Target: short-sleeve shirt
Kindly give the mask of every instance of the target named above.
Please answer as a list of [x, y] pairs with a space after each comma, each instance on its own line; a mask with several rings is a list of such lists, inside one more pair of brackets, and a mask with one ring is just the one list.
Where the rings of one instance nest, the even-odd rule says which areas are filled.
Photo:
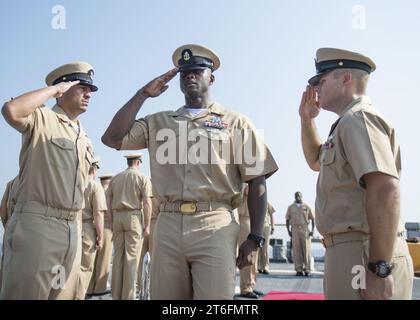
[[93, 179], [90, 179], [86, 188], [84, 192], [85, 206], [83, 210], [83, 220], [94, 219], [93, 212], [102, 211], [106, 211], [107, 209], [106, 199], [104, 190], [100, 184]]
[[310, 223], [309, 222], [310, 219], [314, 220], [314, 215], [310, 206], [305, 203], [303, 203], [299, 204], [295, 202], [289, 206], [286, 215], [286, 220], [289, 220], [289, 224], [292, 226], [306, 226]]
[[238, 208], [238, 217], [241, 219], [248, 219], [249, 221], [250, 217], [248, 205], [248, 197], [246, 196], [244, 196], [241, 204]]
[[[123, 140], [121, 150], [131, 150], [149, 148], [152, 180], [157, 193], [161, 200], [166, 202], [183, 201], [211, 201], [227, 203], [234, 208], [240, 207], [242, 183], [260, 176], [270, 177], [278, 168], [270, 152], [258, 134], [251, 121], [241, 114], [228, 110], [216, 102], [195, 117], [183, 108], [173, 111], [158, 112], [136, 121]], [[254, 153], [249, 151], [252, 145]]]
[[27, 119], [26, 123], [17, 129], [22, 135], [22, 144], [19, 161], [20, 165], [18, 194], [17, 203], [28, 205], [32, 202], [58, 209], [77, 211], [82, 209], [84, 205], [84, 197], [83, 193], [86, 187], [89, 169], [94, 159], [92, 144], [79, 122], [79, 133], [75, 129], [70, 120], [62, 108], [57, 105], [51, 109], [44, 107], [36, 109]]
[[129, 168], [118, 174], [112, 178], [106, 194], [110, 200], [112, 210], [142, 210], [143, 206], [142, 201], [147, 197], [152, 197], [152, 187], [150, 179], [134, 168]]
[[151, 219], [157, 219], [157, 217], [160, 211], [160, 207], [159, 209], [160, 202], [158, 198], [154, 197], [152, 199], [152, 206]]
[[322, 235], [354, 231], [369, 233], [365, 204], [365, 189], [362, 177], [367, 173], [379, 172], [399, 179], [401, 168], [400, 146], [394, 129], [389, 122], [382, 117], [372, 106], [368, 97], [364, 96], [353, 101], [341, 114], [338, 123], [326, 142], [321, 148], [319, 158], [321, 168], [318, 179], [316, 205], [317, 218], [316, 222], [317, 228]]
[[4, 225], [5, 225], [12, 215], [17, 200], [16, 198], [18, 190], [19, 178], [18, 176], [13, 179], [7, 183], [5, 193], [4, 192], [5, 197], [2, 199], [2, 203], [1, 205], [5, 210], [6, 211], [2, 212], [1, 219]]
[[276, 211], [274, 207], [270, 204], [272, 203], [267, 202], [267, 209], [265, 218], [264, 223], [265, 226], [270, 226], [271, 224], [271, 220], [270, 216]]

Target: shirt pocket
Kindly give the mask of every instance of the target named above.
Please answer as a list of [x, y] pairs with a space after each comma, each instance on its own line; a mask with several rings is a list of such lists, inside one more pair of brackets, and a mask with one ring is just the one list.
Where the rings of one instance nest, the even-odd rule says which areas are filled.
[[225, 158], [230, 155], [231, 148], [230, 141], [230, 133], [225, 130], [213, 129], [215, 130], [199, 130], [195, 135], [199, 139], [205, 141], [208, 148], [209, 154], [216, 152], [219, 157]]
[[52, 136], [50, 139], [49, 162], [53, 165], [59, 168], [63, 169], [67, 169], [75, 167], [75, 159], [76, 155], [75, 150], [75, 143], [70, 140], [65, 138], [57, 137]]
[[204, 136], [206, 137], [210, 140], [215, 140], [223, 142], [225, 142], [229, 141], [230, 136], [229, 132], [220, 130], [208, 130], [206, 131], [200, 131], [200, 136]]
[[321, 165], [325, 165], [327, 166], [332, 164], [333, 163], [334, 163], [336, 156], [336, 152], [334, 148], [330, 148], [328, 149], [324, 149], [321, 151], [320, 162]]

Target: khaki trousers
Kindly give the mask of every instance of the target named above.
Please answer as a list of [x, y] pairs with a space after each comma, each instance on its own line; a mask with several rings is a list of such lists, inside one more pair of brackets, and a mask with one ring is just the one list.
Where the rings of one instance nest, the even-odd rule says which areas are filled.
[[262, 270], [269, 271], [269, 239], [271, 230], [271, 226], [269, 225], [264, 225], [263, 232], [263, 237], [265, 238], [265, 242], [263, 248], [258, 249], [258, 270]]
[[[253, 291], [255, 287], [256, 283], [257, 273], [257, 266], [259, 257], [257, 256], [256, 262], [253, 265], [245, 267], [240, 270], [240, 293], [245, 294]], [[240, 217], [239, 222], [240, 220], [240, 232], [238, 244], [238, 248], [247, 238], [247, 237], [250, 232], [250, 219], [246, 217], [244, 218]]]
[[2, 246], [2, 253], [0, 259], [0, 289], [1, 291], [2, 281], [2, 277], [3, 261], [4, 254], [5, 238], [5, 233], [3, 233]]
[[79, 285], [77, 297], [81, 300], [84, 300], [87, 291], [90, 283], [93, 272], [95, 260], [96, 252], [96, 232], [95, 225], [91, 222], [83, 222], [82, 229], [82, 253], [80, 273]]
[[152, 247], [153, 243], [152, 239], [153, 235], [153, 231], [156, 221], [156, 219], [152, 219], [151, 222], [150, 228], [150, 232], [149, 236], [145, 237], [144, 237], [141, 254], [140, 253], [140, 258], [139, 262], [138, 271], [137, 286], [138, 290], [140, 290], [141, 284], [142, 273], [144, 257], [148, 251], [151, 256]]
[[138, 265], [143, 239], [141, 220], [141, 210], [121, 210], [113, 214], [113, 232], [114, 254], [112, 270], [112, 283], [111, 287], [112, 297], [115, 300], [134, 300], [136, 297], [136, 285]]
[[233, 299], [235, 284], [236, 260], [236, 248], [240, 229], [237, 214], [230, 211], [213, 211], [209, 212], [199, 212], [189, 215], [184, 215], [178, 212], [160, 212], [156, 224], [153, 237], [153, 247], [151, 261], [151, 299], [171, 299], [178, 300], [197, 299], [201, 300], [220, 299]]
[[96, 251], [94, 267], [91, 279], [87, 293], [90, 294], [102, 294], [106, 292], [109, 275], [113, 246], [112, 239], [112, 231], [109, 226], [109, 222], [105, 222], [104, 228], [103, 241], [103, 247], [99, 250]]
[[311, 248], [309, 233], [307, 226], [292, 226], [292, 237], [293, 255], [293, 259], [296, 272], [310, 272]]
[[5, 232], [5, 248], [2, 275], [2, 285], [0, 295], [0, 299], [31, 299], [35, 300], [58, 299], [75, 299], [80, 265], [81, 232], [77, 225], [76, 219], [72, 221], [50, 217], [39, 214], [15, 211], [8, 223]]
[[[372, 272], [367, 269], [368, 258], [369, 240], [354, 240], [354, 237], [349, 237], [348, 241], [345, 240], [346, 234], [341, 234], [340, 239], [336, 244], [326, 248], [325, 259], [324, 292], [327, 300], [360, 300], [359, 288], [356, 284], [360, 274], [355, 267], [359, 266], [368, 272]], [[392, 262], [394, 266], [392, 273], [394, 280], [394, 295], [391, 299], [412, 299], [413, 278], [414, 274], [412, 260], [405, 240], [401, 237], [397, 237]], [[354, 236], [355, 232], [351, 232], [347, 235], [353, 234]]]

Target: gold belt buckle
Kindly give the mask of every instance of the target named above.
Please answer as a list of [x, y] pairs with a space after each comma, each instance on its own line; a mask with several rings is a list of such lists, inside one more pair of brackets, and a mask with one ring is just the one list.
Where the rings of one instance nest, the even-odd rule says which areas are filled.
[[180, 207], [180, 212], [184, 214], [192, 214], [196, 212], [197, 210], [197, 205], [195, 203], [189, 202], [185, 202], [187, 203], [182, 203]]

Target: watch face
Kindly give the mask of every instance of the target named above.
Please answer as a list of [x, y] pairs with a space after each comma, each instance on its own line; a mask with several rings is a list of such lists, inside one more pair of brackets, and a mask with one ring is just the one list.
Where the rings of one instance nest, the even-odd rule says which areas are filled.
[[383, 266], [382, 264], [378, 266], [378, 273], [382, 275], [384, 275], [388, 273], [388, 269], [384, 264]]
[[391, 274], [393, 266], [391, 264], [384, 261], [380, 261], [376, 262], [369, 262], [368, 265], [369, 270], [370, 270], [379, 277], [384, 278], [385, 278]]
[[264, 246], [265, 240], [263, 237], [257, 235], [251, 234], [249, 234], [247, 238], [248, 239], [252, 240], [256, 243], [257, 247], [261, 248], [262, 247]]
[[392, 266], [389, 264], [385, 262], [379, 262], [377, 265], [377, 275], [380, 277], [384, 278], [391, 274]]

